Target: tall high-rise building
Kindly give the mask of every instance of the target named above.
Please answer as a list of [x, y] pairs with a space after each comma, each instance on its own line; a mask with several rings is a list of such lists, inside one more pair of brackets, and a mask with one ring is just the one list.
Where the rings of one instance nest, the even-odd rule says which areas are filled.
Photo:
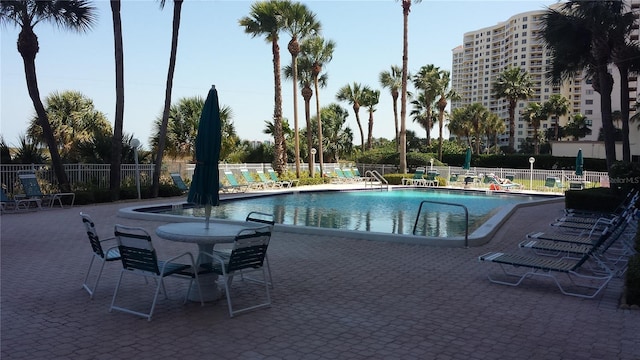
[[[584, 80], [581, 74], [555, 86], [545, 75], [551, 63], [550, 52], [545, 48], [544, 41], [540, 38], [541, 22], [545, 9], [540, 9], [514, 15], [505, 21], [494, 25], [465, 33], [462, 45], [452, 50], [452, 88], [461, 95], [461, 100], [451, 102], [451, 109], [474, 103], [480, 103], [505, 121], [507, 131], [499, 137], [499, 145], [503, 146], [508, 145], [509, 134], [508, 123], [508, 100], [498, 99], [491, 92], [500, 73], [510, 66], [519, 67], [531, 75], [534, 95], [526, 100], [518, 101], [515, 116], [515, 142], [516, 150], [520, 148], [521, 142], [533, 136], [533, 129], [521, 115], [528, 102], [544, 103], [553, 94], [560, 94], [570, 101], [569, 114], [558, 119], [560, 126], [564, 126], [571, 115], [580, 113], [586, 116], [593, 132], [583, 140], [596, 140], [601, 127], [600, 96], [593, 88], [590, 81]], [[620, 77], [617, 68], [611, 66], [610, 71], [614, 77], [615, 82], [612, 97], [613, 112], [620, 109], [620, 91], [618, 86]], [[638, 99], [638, 83], [636, 74], [629, 77], [631, 110], [633, 110]], [[640, 15], [640, 0], [626, 1], [638, 18]], [[552, 118], [541, 123], [541, 131], [552, 128], [556, 120]], [[630, 40], [637, 42], [640, 34], [637, 20]], [[636, 130], [634, 136], [639, 136]]]

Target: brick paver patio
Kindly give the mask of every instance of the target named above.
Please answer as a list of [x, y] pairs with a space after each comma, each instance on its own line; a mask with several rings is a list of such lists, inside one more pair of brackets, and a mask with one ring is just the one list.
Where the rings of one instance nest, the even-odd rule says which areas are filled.
[[[79, 215], [80, 210], [93, 216], [102, 237], [111, 236], [114, 223], [142, 226], [154, 234], [154, 243], [163, 258], [188, 250], [196, 250], [195, 245], [170, 242], [156, 237], [154, 231], [162, 222], [133, 220], [117, 217], [117, 209], [133, 204], [128, 202], [1, 215], [1, 353], [3, 359], [443, 359], [640, 359], [640, 310], [618, 310], [618, 301], [622, 291], [622, 280], [614, 280], [600, 296], [589, 301], [562, 295], [551, 282], [535, 279], [515, 288], [490, 283], [486, 278], [487, 272], [498, 270], [497, 266], [477, 262], [477, 256], [492, 250], [516, 251], [518, 243], [527, 232], [546, 228], [551, 220], [561, 214], [562, 203], [524, 208], [517, 211], [489, 244], [475, 248], [445, 248], [274, 232], [269, 252], [275, 285], [272, 308], [228, 318], [225, 300], [205, 304], [181, 303], [187, 282], [169, 279], [167, 283], [170, 300], [161, 297], [151, 322], [128, 314], [108, 311], [120, 264], [107, 264], [94, 300], [80, 287], [90, 259], [90, 250]], [[133, 278], [121, 291], [130, 295], [151, 287]], [[134, 303], [150, 304], [151, 294], [137, 294]], [[171, 202], [177, 198], [143, 203]]]

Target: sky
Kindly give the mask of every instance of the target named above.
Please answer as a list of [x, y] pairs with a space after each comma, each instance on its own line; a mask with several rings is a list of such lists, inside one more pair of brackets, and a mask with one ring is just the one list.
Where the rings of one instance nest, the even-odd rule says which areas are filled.
[[[270, 45], [261, 37], [253, 38], [238, 24], [238, 20], [250, 14], [251, 1], [188, 0], [183, 5], [172, 99], [172, 104], [185, 97], [200, 96], [204, 98], [212, 84], [218, 89], [220, 105], [232, 107], [234, 128], [242, 140], [258, 141], [271, 140], [264, 132], [265, 122], [272, 119], [274, 104], [272, 58]], [[321, 107], [336, 101], [335, 95], [341, 87], [356, 82], [381, 91], [380, 101], [374, 114], [373, 137], [393, 139], [395, 131], [391, 94], [379, 84], [378, 74], [402, 63], [402, 34], [403, 26], [401, 2], [390, 0], [365, 0], [331, 1], [303, 1], [322, 24], [322, 36], [337, 43], [332, 60], [323, 69], [328, 75], [328, 85], [320, 90]], [[49, 23], [40, 23], [34, 28], [41, 47], [35, 61], [42, 101], [51, 93], [70, 90], [82, 92], [113, 124], [115, 109], [115, 73], [111, 11], [108, 1], [94, 1], [98, 18], [94, 28], [83, 34], [62, 30]], [[160, 10], [158, 0], [122, 0], [121, 10], [124, 47], [125, 91], [124, 132], [140, 140], [143, 148], [148, 149], [154, 120], [162, 115], [171, 40], [173, 3], [167, 0], [165, 10]], [[409, 71], [415, 73], [421, 66], [432, 64], [451, 71], [452, 49], [462, 44], [464, 33], [497, 24], [518, 13], [543, 9], [558, 1], [490, 0], [424, 0], [412, 5], [409, 20]], [[0, 29], [0, 133], [9, 146], [17, 146], [35, 112], [27, 91], [22, 60], [16, 48], [18, 28], [3, 25]], [[293, 83], [282, 78], [283, 115], [293, 127]], [[353, 108], [343, 101], [340, 105], [348, 110], [347, 126], [353, 130], [355, 144], [361, 143]], [[287, 50], [288, 35], [282, 33], [280, 43], [281, 66], [290, 65], [291, 57]], [[425, 131], [409, 117], [407, 112], [407, 128], [424, 137]], [[298, 116], [300, 127], [304, 127], [304, 104], [299, 94]], [[360, 114], [366, 142], [368, 113], [361, 108]], [[316, 109], [312, 100], [312, 115]]]

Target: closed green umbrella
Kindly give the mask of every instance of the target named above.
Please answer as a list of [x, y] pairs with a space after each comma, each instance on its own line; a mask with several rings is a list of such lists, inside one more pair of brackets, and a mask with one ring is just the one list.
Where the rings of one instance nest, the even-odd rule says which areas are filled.
[[576, 162], [575, 175], [579, 176], [583, 176], [584, 172], [584, 168], [583, 157], [582, 149], [579, 149], [576, 159]]
[[211, 212], [211, 207], [219, 205], [219, 176], [218, 163], [220, 154], [221, 142], [221, 127], [220, 112], [217, 91], [213, 85], [209, 92], [200, 117], [195, 147], [195, 152], [196, 164], [192, 180], [187, 199], [188, 202], [198, 205], [205, 206], [206, 229], [209, 227], [209, 220]]
[[471, 149], [469, 148], [467, 148], [465, 159], [465, 161], [463, 165], [463, 169], [466, 170], [470, 170], [471, 156]]

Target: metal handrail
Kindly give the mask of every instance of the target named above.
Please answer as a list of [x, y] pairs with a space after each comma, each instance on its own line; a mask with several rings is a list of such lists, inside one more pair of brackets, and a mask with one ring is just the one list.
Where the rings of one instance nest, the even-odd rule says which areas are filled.
[[468, 208], [464, 205], [461, 204], [444, 202], [427, 200], [421, 201], [414, 225], [413, 231], [413, 235], [416, 235], [417, 226], [423, 206], [426, 203], [454, 206], [462, 207], [465, 212], [465, 247], [468, 248], [468, 239], [469, 219], [469, 215]]
[[[373, 177], [374, 178], [380, 182], [380, 187], [382, 190], [383, 186], [388, 190], [389, 185], [388, 182], [378, 171], [374, 170], [367, 170], [365, 173], [365, 178], [369, 178]], [[368, 181], [365, 181], [365, 186], [367, 186]], [[373, 187], [373, 182], [371, 182], [371, 186]]]

